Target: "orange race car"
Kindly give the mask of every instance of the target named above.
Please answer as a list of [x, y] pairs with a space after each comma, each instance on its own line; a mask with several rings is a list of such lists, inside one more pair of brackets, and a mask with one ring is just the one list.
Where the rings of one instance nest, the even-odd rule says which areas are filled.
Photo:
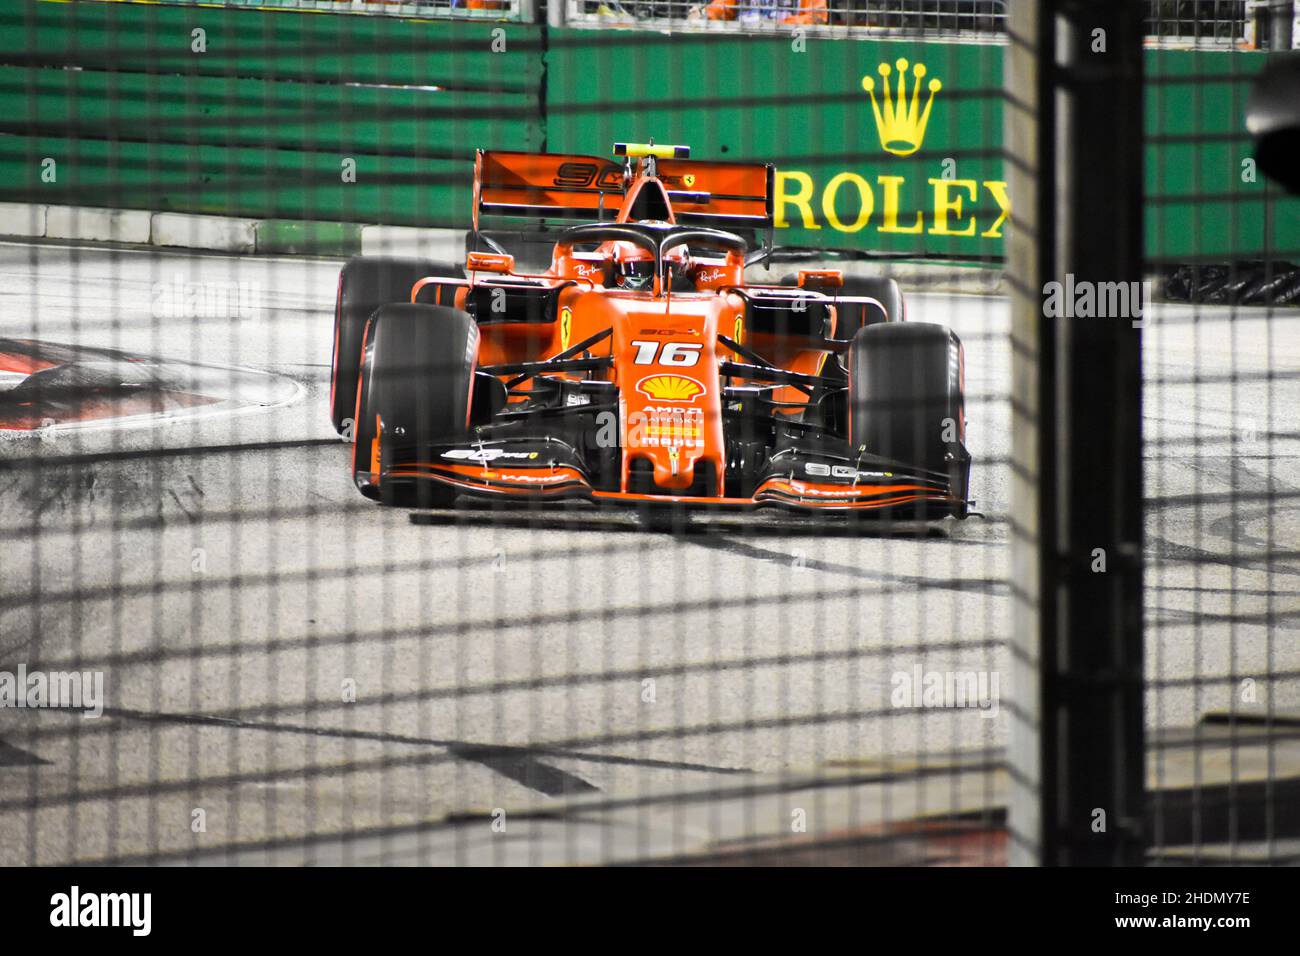
[[[337, 295], [331, 399], [334, 426], [353, 433], [353, 480], [362, 494], [390, 504], [447, 508], [460, 494], [500, 499], [597, 501], [886, 512], [925, 517], [967, 516], [970, 457], [964, 445], [963, 349], [956, 335], [941, 325], [904, 321], [902, 296], [892, 279], [845, 279], [839, 271], [802, 271], [779, 286], [747, 283], [745, 264], [770, 253], [773, 169], [770, 165], [691, 161], [687, 147], [615, 144], [616, 161], [585, 156], [479, 151], [475, 167], [472, 248], [464, 265], [413, 259], [355, 257], [342, 268]], [[480, 230], [485, 216], [589, 219], [557, 232], [549, 267], [537, 274], [517, 271], [514, 258]], [[738, 230], [765, 237], [753, 253]]]

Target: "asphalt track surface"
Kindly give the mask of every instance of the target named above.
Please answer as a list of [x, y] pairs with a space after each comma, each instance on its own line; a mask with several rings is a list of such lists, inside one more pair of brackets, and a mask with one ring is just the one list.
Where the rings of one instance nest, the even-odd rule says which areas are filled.
[[[533, 513], [482, 508], [421, 515], [374, 506], [351, 488], [347, 447], [327, 423], [331, 317], [338, 262], [0, 244], [0, 337], [131, 352], [220, 401], [117, 421], [55, 425], [0, 441], [0, 670], [97, 670], [106, 674], [106, 714], [90, 720], [63, 710], [0, 709], [0, 864], [169, 859], [215, 848], [293, 845], [314, 834], [368, 833], [598, 794], [618, 799], [753, 779], [812, 778], [830, 768], [870, 767], [884, 757], [1001, 746], [1008, 713], [891, 707], [894, 674], [953, 670], [998, 672], [1007, 699], [1010, 568], [1008, 543], [1009, 359], [1007, 303], [991, 297], [913, 295], [910, 318], [950, 323], [966, 342], [969, 433], [980, 517], [925, 526], [849, 528], [767, 514], [693, 519], [675, 532], [644, 527], [633, 514], [581, 506]], [[1168, 305], [1151, 310], [1147, 333], [1148, 659], [1149, 723], [1177, 727], [1229, 706], [1243, 676], [1293, 675], [1259, 684], [1258, 708], [1300, 708], [1300, 559], [1299, 322], [1261, 309], [1202, 311]], [[175, 285], [244, 283], [245, 303], [214, 315], [167, 296]], [[463, 845], [447, 862], [475, 858]]]

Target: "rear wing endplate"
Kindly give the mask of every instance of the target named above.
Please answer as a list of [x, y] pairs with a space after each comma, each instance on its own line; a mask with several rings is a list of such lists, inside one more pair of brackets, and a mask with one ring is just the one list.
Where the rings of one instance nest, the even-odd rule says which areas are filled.
[[678, 222], [729, 227], [746, 226], [763, 229], [770, 229], [773, 221], [774, 167], [770, 164], [760, 164], [664, 159], [657, 162], [658, 177], [665, 187]]

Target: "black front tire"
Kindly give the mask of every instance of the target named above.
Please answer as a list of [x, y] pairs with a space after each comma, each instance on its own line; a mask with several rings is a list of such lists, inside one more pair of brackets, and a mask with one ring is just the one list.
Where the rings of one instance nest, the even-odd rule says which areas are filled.
[[395, 453], [407, 460], [419, 460], [430, 445], [460, 441], [468, 435], [478, 348], [478, 328], [472, 317], [457, 309], [419, 304], [394, 304], [378, 307], [367, 326], [361, 368], [353, 466], [355, 484], [364, 495], [386, 503], [405, 506], [448, 507], [455, 500], [456, 490], [431, 480], [380, 481], [380, 472], [393, 465]]
[[464, 273], [459, 265], [430, 259], [356, 256], [350, 259], [341, 270], [336, 301], [331, 386], [331, 420], [337, 432], [343, 433], [355, 413], [363, 334], [367, 322], [378, 307], [385, 304], [409, 302], [412, 285], [420, 279], [431, 276], [462, 278]]
[[[865, 327], [856, 333], [849, 351], [849, 441], [852, 454], [863, 451], [932, 471], [965, 474], [970, 458], [965, 449], [964, 356], [960, 340], [950, 329], [933, 323], [885, 323]], [[954, 496], [966, 497], [966, 478], [952, 480]]]

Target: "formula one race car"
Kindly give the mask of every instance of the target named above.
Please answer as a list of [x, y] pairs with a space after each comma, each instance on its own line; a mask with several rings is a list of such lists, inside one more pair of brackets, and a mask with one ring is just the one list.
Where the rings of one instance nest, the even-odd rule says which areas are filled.
[[[616, 144], [617, 162], [584, 156], [478, 151], [471, 242], [465, 266], [424, 260], [356, 257], [342, 268], [337, 295], [331, 401], [335, 429], [353, 431], [353, 480], [363, 494], [390, 504], [448, 508], [458, 496], [788, 508], [821, 511], [878, 511], [922, 517], [967, 516], [970, 458], [964, 444], [963, 349], [957, 336], [941, 325], [904, 321], [902, 296], [890, 278], [845, 280], [840, 272], [806, 270], [776, 286], [746, 283], [745, 265], [770, 251], [773, 169], [768, 165], [691, 161], [686, 147]], [[517, 272], [514, 258], [480, 231], [480, 217], [493, 215], [591, 219], [557, 232], [550, 267], [540, 273]], [[723, 226], [767, 235], [753, 255], [745, 239]]]

